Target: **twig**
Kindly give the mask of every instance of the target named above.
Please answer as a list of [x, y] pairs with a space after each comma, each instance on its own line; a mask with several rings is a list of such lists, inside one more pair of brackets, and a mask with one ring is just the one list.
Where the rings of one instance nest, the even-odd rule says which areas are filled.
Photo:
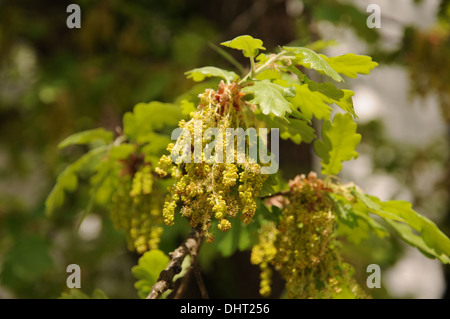
[[182, 265], [183, 261], [187, 254], [190, 254], [194, 262], [198, 254], [202, 241], [203, 237], [201, 231], [197, 229], [192, 229], [183, 243], [171, 253], [169, 255], [171, 260], [165, 270], [162, 271], [157, 281], [153, 286], [149, 294], [145, 299], [158, 299], [165, 291], [169, 289], [173, 289], [173, 279], [176, 274], [180, 273], [182, 269]]
[[177, 282], [180, 281], [180, 284], [174, 290], [175, 294], [173, 295], [173, 299], [182, 299], [188, 289], [190, 278], [191, 278], [192, 268], [190, 267], [182, 278], [178, 279]]
[[200, 292], [203, 299], [209, 299], [208, 293], [199, 269], [197, 262], [197, 258], [192, 256], [191, 259], [191, 263], [187, 271], [183, 277], [179, 279], [180, 282], [177, 287], [178, 280], [175, 284], [174, 292], [176, 290], [175, 295], [174, 293], [173, 299], [178, 299], [183, 298], [187, 291], [189, 287], [190, 280], [194, 277]]
[[282, 196], [288, 195], [291, 191], [289, 190], [284, 190], [286, 191], [281, 191], [268, 195], [261, 197], [258, 198], [260, 199], [266, 199], [281, 195]]
[[224, 50], [213, 43], [211, 42], [208, 43], [208, 44], [210, 48], [211, 48], [214, 50], [232, 64], [240, 73], [242, 76], [245, 72], [245, 70], [243, 66], [230, 54]]
[[204, 283], [203, 278], [199, 269], [198, 266], [196, 266], [193, 271], [194, 271], [195, 278], [199, 289], [201, 293], [202, 298], [205, 299], [209, 299], [209, 296], [206, 287]]
[[[247, 30], [250, 25], [255, 22], [258, 18], [262, 17], [269, 7], [268, 1], [256, 0], [248, 9], [242, 12], [236, 17], [229, 27], [230, 33], [235, 34], [242, 34], [243, 30]], [[227, 1], [223, 3], [228, 4]]]

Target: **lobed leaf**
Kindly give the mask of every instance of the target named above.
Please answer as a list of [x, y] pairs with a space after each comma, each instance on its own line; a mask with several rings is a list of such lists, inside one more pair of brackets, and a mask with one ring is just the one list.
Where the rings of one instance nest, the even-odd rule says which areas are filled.
[[353, 120], [350, 114], [343, 114], [337, 113], [332, 123], [324, 124], [322, 127], [322, 137], [326, 137], [324, 141], [315, 141], [314, 147], [318, 156], [322, 158], [322, 173], [326, 175], [335, 175], [339, 173], [342, 168], [342, 162], [353, 159], [358, 157], [358, 154], [355, 150], [361, 139], [361, 135], [356, 132], [357, 125]]
[[70, 145], [79, 144], [91, 144], [96, 142], [100, 142], [104, 144], [110, 144], [113, 140], [113, 133], [102, 128], [98, 128], [96, 129], [88, 130], [76, 133], [66, 138], [58, 144], [58, 148], [62, 149]]
[[78, 160], [66, 167], [58, 177], [56, 183], [51, 192], [45, 201], [46, 213], [51, 214], [56, 209], [62, 206], [65, 198], [65, 192], [73, 192], [78, 186], [78, 177], [77, 175], [84, 171], [88, 171], [91, 172], [96, 170], [107, 150], [106, 145], [92, 150], [81, 156]]
[[330, 77], [334, 80], [338, 82], [342, 82], [344, 81], [337, 71], [331, 67], [323, 57], [310, 49], [303, 47], [283, 47], [284, 50], [291, 52], [293, 52], [296, 56], [295, 62], [298, 64], [311, 69], [314, 69], [320, 73], [326, 75]]
[[317, 83], [308, 79], [307, 83], [309, 88], [312, 92], [317, 91], [321, 93], [327, 97], [334, 100], [339, 100], [344, 97], [345, 93], [344, 94], [344, 90], [338, 89], [331, 83], [329, 82], [321, 83]]
[[328, 163], [330, 157], [329, 153], [332, 148], [332, 146], [331, 141], [326, 133], [327, 132], [331, 129], [331, 123], [330, 121], [326, 121], [322, 124], [321, 135], [322, 140], [316, 140], [314, 143], [314, 148], [317, 155], [321, 158], [323, 162]]
[[70, 289], [69, 292], [63, 292], [59, 298], [57, 299], [108, 299], [107, 295], [101, 290], [99, 289], [95, 289], [92, 293], [92, 297], [84, 293], [79, 289]]
[[244, 36], [239, 36], [229, 41], [223, 42], [220, 44], [230, 48], [237, 49], [242, 51], [244, 56], [250, 58], [255, 58], [258, 54], [260, 49], [265, 51], [265, 47], [263, 47], [263, 41], [259, 39], [254, 38], [248, 35], [242, 35]]
[[277, 174], [269, 174], [268, 177], [264, 183], [263, 186], [259, 192], [258, 196], [260, 197], [264, 197], [265, 196], [270, 195], [276, 192], [275, 187], [280, 184], [280, 182]]
[[144, 143], [151, 142], [155, 132], [162, 131], [165, 129], [170, 129], [167, 133], [177, 125], [182, 116], [180, 108], [173, 104], [154, 101], [149, 103], [139, 103], [134, 107], [133, 112], [128, 112], [123, 115], [123, 130], [126, 137], [130, 140], [140, 143]]
[[378, 63], [374, 62], [370, 56], [358, 55], [351, 53], [343, 55], [334, 57], [328, 57], [324, 55], [320, 54], [321, 58], [327, 62], [335, 71], [341, 74], [352, 78], [356, 78], [360, 74], [369, 74], [371, 70], [378, 66]]
[[205, 78], [210, 77], [218, 77], [223, 79], [228, 83], [230, 83], [234, 81], [238, 76], [237, 74], [231, 71], [224, 70], [216, 67], [210, 66], [205, 66], [207, 67], [198, 68], [185, 72], [187, 76], [187, 78], [191, 78], [196, 82], [200, 82], [204, 80]]
[[369, 238], [370, 231], [374, 232], [378, 237], [382, 238], [388, 235], [388, 233], [385, 228], [370, 216], [369, 212], [365, 206], [350, 200], [345, 195], [334, 193], [327, 193], [328, 197], [333, 201], [336, 215], [338, 218], [338, 233], [341, 235], [345, 235], [348, 240], [356, 244], [360, 244], [360, 242]]
[[315, 137], [314, 128], [309, 125], [303, 120], [295, 118], [280, 118], [278, 117], [272, 118], [268, 116], [264, 118], [264, 120], [267, 126], [271, 128], [279, 128], [280, 136], [283, 139], [291, 139], [294, 143], [299, 144], [302, 142], [310, 143]]
[[138, 291], [139, 298], [145, 298], [150, 292], [153, 285], [155, 284], [159, 277], [159, 275], [167, 266], [170, 260], [166, 254], [160, 250], [156, 249], [151, 250], [146, 252], [139, 258], [138, 265], [132, 267], [132, 273], [134, 277], [139, 280], [135, 283], [135, 287]]
[[334, 103], [338, 106], [343, 110], [351, 114], [354, 118], [358, 118], [354, 110], [352, 98], [354, 94], [354, 92], [350, 90], [336, 88], [334, 84], [328, 82], [324, 83], [317, 83], [310, 80], [305, 74], [303, 77], [303, 81], [307, 84], [310, 91], [319, 93], [318, 97], [319, 97], [326, 103], [330, 105]]
[[294, 86], [296, 90], [296, 96], [288, 99], [288, 101], [292, 103], [294, 109], [300, 109], [301, 113], [310, 121], [314, 116], [318, 119], [329, 119], [332, 109], [326, 102], [323, 97], [319, 92], [313, 92], [309, 89], [308, 84], [304, 84], [300, 85], [296, 84]]
[[245, 93], [254, 95], [250, 102], [258, 105], [264, 115], [272, 114], [278, 117], [283, 117], [287, 113], [292, 113], [292, 104], [286, 100], [286, 97], [290, 97], [295, 96], [295, 88], [291, 87], [290, 88], [286, 88], [278, 84], [273, 83], [267, 80], [260, 81], [256, 81], [252, 86], [245, 87], [241, 90]]
[[419, 249], [426, 257], [435, 258], [446, 264], [450, 263], [450, 240], [433, 222], [412, 209], [411, 202], [393, 200], [384, 202], [376, 197], [361, 193], [354, 188], [352, 194], [374, 214], [379, 216], [388, 223], [405, 242]]
[[344, 96], [338, 100], [333, 102], [337, 105], [343, 110], [351, 114], [354, 118], [359, 118], [356, 114], [353, 106], [353, 102], [352, 97], [354, 96], [354, 92], [350, 90], [343, 89], [342, 92], [344, 92]]

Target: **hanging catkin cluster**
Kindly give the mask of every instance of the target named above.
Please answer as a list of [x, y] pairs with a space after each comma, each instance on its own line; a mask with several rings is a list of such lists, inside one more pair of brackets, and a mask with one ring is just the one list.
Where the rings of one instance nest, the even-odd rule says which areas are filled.
[[112, 202], [111, 217], [115, 227], [120, 230], [125, 230], [130, 251], [135, 249], [140, 255], [150, 249], [154, 249], [158, 247], [163, 229], [162, 227], [163, 221], [160, 207], [161, 203], [160, 197], [155, 186], [152, 170], [150, 165], [144, 164], [137, 170], [133, 176], [129, 174], [123, 174], [119, 178], [119, 182], [117, 188], [112, 197]]
[[322, 180], [316, 178], [316, 174], [310, 173], [307, 178], [303, 175], [297, 177], [289, 183], [290, 189], [289, 194], [285, 200], [285, 204], [279, 224], [270, 223], [261, 229], [258, 244], [252, 248], [251, 262], [260, 266], [261, 270], [261, 284], [260, 293], [266, 296], [270, 294], [271, 269], [269, 265], [273, 266], [281, 275], [286, 282], [287, 298], [330, 298], [341, 293], [343, 284], [349, 289], [352, 294], [357, 296], [361, 294], [360, 288], [351, 279], [351, 267], [342, 262], [338, 250], [338, 243], [333, 234], [335, 223], [332, 207], [326, 197], [326, 189]]
[[[261, 166], [254, 160], [250, 159], [248, 152], [241, 154], [245, 159], [239, 162], [238, 150], [235, 143], [237, 137], [233, 135], [232, 142], [235, 146], [232, 151], [227, 150], [227, 139], [231, 139], [227, 132], [227, 128], [235, 128], [239, 126], [240, 117], [242, 108], [248, 107], [242, 99], [243, 94], [237, 84], [225, 85], [222, 81], [217, 92], [208, 89], [200, 96], [201, 102], [197, 112], [191, 113], [191, 118], [188, 122], [180, 121], [179, 126], [182, 132], [176, 143], [169, 145], [168, 151], [177, 154], [184, 153], [174, 163], [172, 158], [166, 155], [162, 156], [156, 171], [162, 176], [169, 174], [175, 179], [175, 183], [170, 187], [163, 211], [164, 220], [167, 225], [173, 225], [175, 210], [179, 205], [181, 215], [188, 218], [192, 227], [201, 226], [206, 240], [210, 242], [214, 240], [213, 234], [209, 231], [213, 218], [217, 221], [219, 230], [228, 231], [231, 227], [230, 219], [240, 214], [241, 219], [245, 224], [251, 221], [256, 209], [255, 199], [268, 175], [261, 174]], [[216, 128], [218, 133], [213, 139], [216, 143], [214, 147], [208, 147], [213, 138], [207, 134], [210, 128]]]

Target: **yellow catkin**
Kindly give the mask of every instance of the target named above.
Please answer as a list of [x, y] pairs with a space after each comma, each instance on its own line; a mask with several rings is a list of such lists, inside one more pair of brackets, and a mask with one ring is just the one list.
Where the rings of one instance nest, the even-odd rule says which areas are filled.
[[279, 224], [271, 223], [262, 228], [259, 237], [259, 243], [252, 248], [251, 262], [260, 266], [261, 270], [261, 287], [260, 291], [266, 295], [270, 294], [270, 287], [268, 287], [268, 265], [272, 265], [281, 275], [286, 282], [287, 298], [331, 298], [340, 294], [343, 286], [350, 288], [355, 297], [365, 297], [362, 291], [351, 277], [351, 267], [342, 262], [337, 248], [339, 245], [334, 236], [335, 219], [331, 211], [332, 207], [326, 196], [326, 189], [322, 180], [318, 179], [313, 173], [306, 177], [302, 175], [290, 182], [290, 192], [286, 199]]
[[126, 174], [120, 177], [118, 185], [112, 197], [111, 217], [116, 229], [125, 231], [126, 236], [129, 249], [134, 250], [140, 254], [150, 249], [158, 248], [163, 228], [161, 227], [163, 223], [163, 212], [160, 207], [162, 206], [163, 202], [155, 184], [151, 165], [144, 163], [133, 176]]
[[[237, 148], [235, 147], [232, 155], [227, 153], [226, 129], [238, 127], [238, 118], [241, 108], [245, 106], [239, 86], [234, 83], [230, 85], [221, 84], [218, 91], [206, 90], [200, 97], [201, 101], [198, 111], [191, 114], [191, 121], [180, 121], [179, 127], [189, 132], [190, 137], [182, 133], [176, 144], [168, 146], [168, 151], [180, 156], [174, 164], [170, 155], [163, 155], [156, 170], [162, 177], [170, 174], [174, 181], [164, 205], [163, 212], [164, 222], [168, 225], [173, 225], [175, 209], [179, 206], [181, 215], [188, 219], [192, 227], [201, 226], [207, 241], [211, 242], [215, 239], [209, 230], [212, 223], [216, 219], [218, 230], [227, 231], [232, 227], [229, 219], [234, 217], [240, 212], [241, 220], [245, 223], [251, 222], [256, 210], [256, 204], [255, 199], [268, 176], [260, 174], [261, 166], [257, 163], [253, 163], [246, 153], [244, 163], [226, 163], [227, 155], [237, 159]], [[212, 139], [206, 137], [205, 132], [210, 128], [217, 128], [222, 140], [222, 145], [218, 141], [213, 150], [208, 150], [214, 158], [208, 160], [205, 149]], [[196, 127], [200, 127], [203, 138], [194, 139], [199, 136], [195, 132]], [[222, 150], [222, 162], [217, 161], [219, 152], [215, 153], [218, 149]], [[195, 151], [195, 145], [202, 145], [200, 154]], [[190, 155], [181, 152], [187, 149], [193, 149]]]

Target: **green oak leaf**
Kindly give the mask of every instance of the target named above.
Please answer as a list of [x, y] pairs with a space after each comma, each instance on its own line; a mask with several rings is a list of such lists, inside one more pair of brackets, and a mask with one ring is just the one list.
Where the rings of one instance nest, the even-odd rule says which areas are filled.
[[129, 140], [141, 143], [152, 142], [156, 134], [160, 132], [168, 134], [172, 129], [176, 127], [179, 121], [182, 118], [181, 109], [177, 106], [173, 104], [155, 101], [148, 103], [139, 103], [134, 107], [133, 112], [128, 112], [123, 115], [123, 128], [124, 134]]
[[267, 69], [257, 74], [254, 78], [257, 80], [266, 80], [264, 79], [271, 80], [280, 80], [282, 77], [282, 75], [280, 71], [270, 68], [271, 69]]
[[343, 89], [342, 92], [344, 92], [344, 96], [338, 100], [335, 100], [334, 103], [340, 107], [343, 110], [351, 114], [355, 118], [359, 118], [356, 114], [353, 106], [353, 102], [352, 97], [354, 96], [354, 92], [350, 90]]
[[263, 114], [272, 114], [278, 117], [283, 117], [287, 113], [292, 113], [292, 107], [291, 103], [286, 100], [286, 97], [291, 97], [295, 96], [295, 88], [293, 87], [286, 88], [280, 85], [273, 83], [268, 80], [264, 80], [260, 81], [256, 81], [252, 86], [245, 87], [241, 90], [245, 93], [254, 95], [250, 102], [251, 103], [258, 104]]
[[320, 54], [321, 58], [327, 62], [335, 71], [343, 75], [348, 77], [355, 78], [360, 74], [369, 74], [371, 70], [378, 66], [378, 63], [374, 62], [370, 56], [358, 55], [351, 53], [343, 55], [334, 57], [328, 57], [324, 55]]
[[322, 128], [322, 136], [326, 136], [329, 141], [316, 142], [314, 146], [317, 154], [322, 158], [322, 173], [326, 175], [337, 175], [342, 168], [342, 162], [353, 159], [358, 157], [358, 154], [355, 150], [361, 139], [361, 135], [356, 132], [357, 126], [349, 113], [345, 114], [337, 113], [334, 118], [332, 124], [324, 124]]
[[329, 157], [330, 157], [329, 153], [332, 148], [332, 145], [330, 140], [327, 134], [325, 133], [328, 132], [331, 128], [331, 123], [330, 121], [326, 121], [322, 124], [321, 135], [322, 140], [316, 140], [314, 143], [314, 148], [316, 153], [322, 160], [322, 161], [326, 163], [329, 162]]
[[317, 40], [317, 41], [307, 44], [306, 47], [316, 52], [321, 51], [331, 46], [335, 46], [339, 44], [338, 43], [336, 40]]
[[136, 146], [132, 144], [124, 143], [123, 144], [115, 145], [111, 147], [108, 154], [108, 158], [114, 160], [122, 160], [128, 158], [132, 153], [136, 151]]
[[258, 195], [259, 197], [263, 197], [269, 195], [270, 195], [276, 192], [275, 188], [280, 182], [277, 174], [269, 174], [268, 177], [264, 183]]
[[340, 75], [326, 62], [323, 57], [310, 49], [303, 47], [283, 47], [284, 50], [291, 52], [293, 52], [296, 56], [295, 62], [298, 64], [317, 71], [322, 74], [324, 74], [330, 77], [334, 80], [338, 82], [342, 82], [344, 81]]
[[146, 252], [139, 258], [138, 265], [132, 267], [132, 273], [134, 277], [139, 280], [135, 283], [135, 287], [138, 291], [139, 298], [145, 298], [150, 292], [152, 287], [157, 281], [162, 270], [166, 268], [170, 260], [168, 256], [165, 253], [158, 249], [153, 249]]
[[45, 202], [46, 213], [49, 215], [53, 213], [54, 210], [62, 206], [65, 198], [65, 192], [73, 192], [78, 186], [78, 174], [85, 172], [92, 172], [96, 170], [107, 152], [107, 146], [102, 146], [91, 150], [79, 158], [78, 160], [66, 167], [58, 177], [56, 183]]
[[185, 75], [187, 75], [187, 78], [191, 78], [196, 82], [200, 82], [204, 80], [205, 78], [210, 77], [218, 77], [223, 79], [228, 83], [230, 83], [234, 81], [238, 76], [236, 73], [215, 67], [211, 66], [205, 66], [207, 67], [198, 68], [185, 72]]
[[194, 103], [186, 99], [180, 101], [180, 106], [183, 115], [188, 115], [192, 112], [198, 111]]
[[113, 133], [102, 128], [98, 128], [96, 129], [88, 130], [76, 133], [69, 136], [62, 141], [58, 144], [58, 148], [62, 149], [70, 145], [81, 144], [92, 144], [96, 142], [101, 142], [103, 145], [111, 143], [113, 140]]
[[57, 299], [108, 299], [107, 295], [101, 290], [100, 289], [96, 289], [92, 292], [92, 296], [91, 297], [88, 295], [84, 293], [79, 289], [70, 289], [69, 292], [62, 292], [61, 296]]
[[426, 256], [432, 258], [438, 258], [442, 263], [450, 264], [450, 240], [432, 221], [421, 215], [412, 209], [412, 204], [405, 201], [392, 200], [384, 202], [374, 196], [363, 194], [354, 188], [351, 193], [372, 212], [371, 213], [376, 214], [389, 224], [404, 241], [420, 250]]
[[308, 84], [303, 84], [301, 85], [295, 84], [296, 93], [295, 97], [289, 98], [288, 97], [288, 101], [292, 103], [294, 109], [300, 109], [301, 113], [310, 121], [314, 115], [318, 119], [325, 119], [329, 118], [331, 113], [332, 109], [324, 100], [323, 95], [318, 92], [313, 92], [309, 89]]
[[[118, 177], [122, 168], [120, 162], [117, 161], [109, 157], [107, 160], [102, 161], [102, 163], [98, 168], [97, 172], [90, 178], [91, 189], [90, 190], [91, 197], [94, 202], [107, 207], [108, 203], [111, 199], [113, 194], [117, 187], [118, 181], [119, 183]], [[86, 216], [89, 212], [89, 210], [85, 210]]]
[[351, 114], [354, 118], [358, 118], [354, 110], [352, 98], [354, 94], [354, 92], [350, 90], [336, 88], [334, 84], [328, 82], [324, 83], [317, 83], [310, 80], [305, 74], [303, 77], [303, 81], [307, 84], [309, 89], [313, 92], [319, 92], [322, 100], [330, 105], [334, 103], [342, 109], [347, 112]]
[[248, 35], [242, 35], [244, 36], [239, 36], [229, 41], [223, 42], [220, 44], [230, 48], [237, 49], [242, 51], [244, 56], [249, 58], [253, 58], [257, 56], [259, 52], [259, 49], [264, 50], [266, 48], [262, 46], [264, 41], [252, 37]]
[[335, 88], [334, 84], [333, 84], [329, 82], [321, 83], [317, 83], [313, 81], [308, 81], [307, 83], [309, 88], [312, 92], [317, 91], [330, 98], [334, 100], [339, 100], [345, 96], [345, 94], [343, 90]]
[[14, 287], [14, 285], [31, 285], [38, 281], [45, 280], [54, 270], [54, 258], [51, 252], [52, 247], [49, 241], [44, 234], [38, 234], [38, 232], [22, 232], [17, 240], [11, 242], [7, 251], [2, 251], [2, 268], [0, 272], [0, 281], [4, 286]]
[[280, 137], [283, 139], [291, 139], [294, 143], [299, 144], [302, 142], [310, 143], [315, 137], [315, 133], [314, 128], [309, 125], [303, 120], [295, 118], [284, 118], [276, 117], [272, 118], [269, 116], [267, 116], [263, 119], [268, 127], [273, 128], [279, 128]]
[[352, 201], [342, 194], [332, 193], [327, 193], [328, 197], [334, 202], [334, 211], [338, 219], [338, 231], [339, 235], [344, 235], [350, 241], [356, 244], [360, 244], [364, 240], [369, 239], [370, 231], [374, 232], [378, 237], [382, 238], [389, 235], [387, 231], [383, 226], [370, 216], [370, 211], [363, 205], [358, 202], [356, 203]]

